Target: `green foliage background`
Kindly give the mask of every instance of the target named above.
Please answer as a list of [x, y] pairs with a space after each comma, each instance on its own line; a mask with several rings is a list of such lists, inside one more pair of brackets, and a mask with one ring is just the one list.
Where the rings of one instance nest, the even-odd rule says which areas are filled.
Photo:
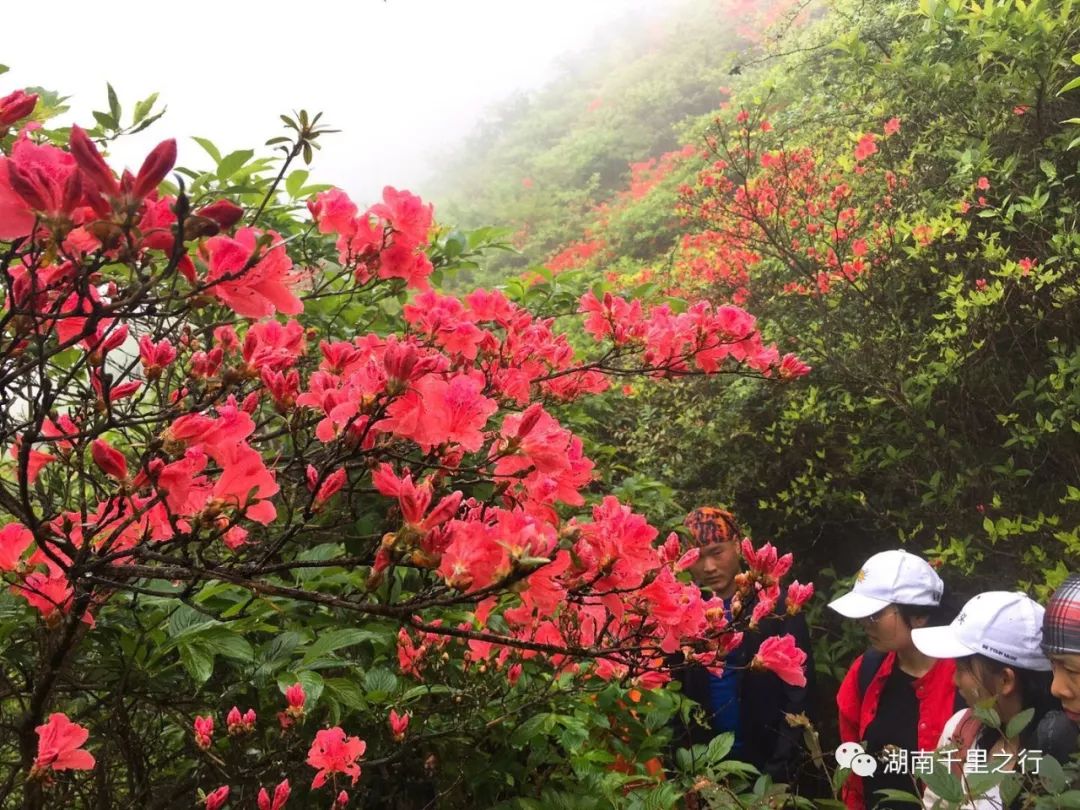
[[[859, 211], [869, 215], [883, 190], [851, 172], [856, 139], [896, 115], [902, 127], [874, 159], [907, 182], [879, 222], [895, 229], [894, 241], [864, 282], [815, 297], [785, 295], [782, 285], [800, 277], [786, 250], [762, 248], [746, 305], [771, 336], [815, 367], [811, 375], [787, 387], [712, 380], [613, 394], [581, 415], [608, 481], [661, 524], [702, 503], [730, 504], [757, 540], [771, 539], [797, 555], [796, 573], [828, 596], [874, 552], [901, 545], [943, 562], [942, 574], [959, 603], [980, 590], [1018, 587], [1042, 598], [1078, 564], [1080, 533], [1080, 314], [1077, 310], [1077, 133], [1080, 93], [1059, 90], [1077, 75], [1078, 17], [1073, 2], [838, 0], [757, 11], [771, 14], [772, 26], [753, 42], [734, 34], [723, 3], [688, 4], [685, 52], [676, 36], [638, 62], [599, 71], [606, 86], [641, 87], [618, 96], [631, 122], [611, 114], [603, 140], [582, 110], [587, 92], [569, 93], [560, 85], [520, 106], [486, 134], [488, 151], [449, 169], [443, 183], [469, 190], [443, 207], [468, 219], [524, 226], [519, 255], [485, 268], [501, 280], [587, 237], [603, 239], [608, 249], [533, 290], [631, 289], [662, 299], [667, 271], [679, 260], [682, 236], [704, 227], [675, 213], [679, 184], [695, 184], [702, 157], [683, 162], [643, 197], [624, 201], [630, 174], [574, 173], [571, 167], [641, 160], [727, 129], [739, 108], [772, 122], [771, 149], [810, 147], [819, 163], [846, 168]], [[826, 614], [821, 600], [813, 611], [826, 729], [833, 711], [827, 678], [840, 676], [863, 641]], [[665, 104], [666, 125], [649, 118], [653, 144], [640, 139], [635, 103], [661, 87], [691, 89], [685, 105]], [[732, 105], [696, 115], [698, 101], [724, 84], [732, 90]], [[730, 288], [704, 285], [705, 294], [727, 301]]]

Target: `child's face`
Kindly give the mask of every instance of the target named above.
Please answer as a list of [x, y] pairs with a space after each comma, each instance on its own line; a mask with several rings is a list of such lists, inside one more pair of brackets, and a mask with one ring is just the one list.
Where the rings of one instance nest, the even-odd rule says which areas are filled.
[[1072, 721], [1080, 723], [1080, 654], [1050, 655], [1053, 675], [1051, 693], [1056, 697], [1061, 700], [1063, 708]]
[[988, 698], [996, 695], [995, 684], [987, 684], [975, 664], [973, 657], [957, 659], [953, 682], [958, 691], [969, 706], [974, 706]]

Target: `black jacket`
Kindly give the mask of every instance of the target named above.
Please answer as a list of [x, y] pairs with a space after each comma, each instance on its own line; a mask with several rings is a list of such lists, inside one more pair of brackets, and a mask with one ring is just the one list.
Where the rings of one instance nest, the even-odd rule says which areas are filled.
[[[743, 668], [739, 684], [740, 734], [743, 748], [740, 758], [773, 777], [773, 781], [796, 786], [800, 781], [808, 785], [813, 779], [813, 766], [803, 741], [803, 728], [789, 726], [784, 717], [785, 713], [805, 714], [812, 722], [816, 720], [816, 680], [808, 628], [804, 615], [788, 616], [782, 614], [786, 609], [782, 603], [775, 609], [782, 615], [763, 620], [755, 631], [745, 630], [742, 644], [728, 656], [724, 665]], [[704, 725], [692, 718], [685, 726], [677, 716], [674, 737], [675, 747], [687, 748], [696, 744], [708, 744], [715, 735], [710, 722], [712, 714], [709, 673], [703, 666], [678, 664], [674, 674], [685, 695], [703, 707], [707, 720]], [[806, 667], [807, 684], [803, 687], [789, 686], [771, 672], [747, 669], [765, 638], [786, 635], [793, 635], [797, 646], [807, 654]]]

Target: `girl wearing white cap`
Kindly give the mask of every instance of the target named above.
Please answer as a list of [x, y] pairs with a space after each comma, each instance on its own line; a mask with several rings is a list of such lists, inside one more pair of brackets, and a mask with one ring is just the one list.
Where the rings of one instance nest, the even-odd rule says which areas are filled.
[[[959, 705], [953, 679], [955, 667], [951, 660], [936, 660], [920, 652], [911, 641], [915, 628], [946, 623], [943, 582], [926, 560], [902, 550], [890, 550], [872, 556], [859, 571], [853, 590], [830, 603], [829, 607], [846, 617], [858, 620], [865, 628], [872, 648], [854, 662], [842, 684], [837, 697], [841, 743], [865, 742], [865, 751], [877, 758], [887, 746], [908, 750], [933, 750], [946, 722]], [[844, 802], [853, 810], [894, 806], [873, 796], [878, 790], [893, 789], [910, 792], [914, 785], [910, 775], [888, 773], [880, 765], [870, 777], [851, 774], [843, 787]]]
[[[1004, 729], [1012, 718], [1030, 708], [1035, 713], [1024, 729], [1011, 739], [994, 727], [984, 727], [971, 709], [963, 709], [949, 719], [935, 749], [956, 749], [957, 755], [948, 759], [953, 773], [969, 788], [964, 774], [989, 773], [994, 768], [1022, 773], [1025, 769], [1016, 765], [1015, 757], [1023, 750], [1067, 758], [1076, 741], [1075, 727], [1065, 718], [1059, 701], [1050, 694], [1051, 664], [1041, 649], [1044, 609], [1022, 593], [997, 591], [982, 593], [970, 600], [949, 626], [914, 630], [912, 636], [917, 649], [935, 658], [956, 660], [956, 685], [969, 705], [993, 705]], [[970, 793], [962, 807], [978, 810], [1000, 810], [1004, 805], [997, 785], [976, 796]], [[939, 799], [929, 787], [923, 794], [924, 806], [931, 809]]]

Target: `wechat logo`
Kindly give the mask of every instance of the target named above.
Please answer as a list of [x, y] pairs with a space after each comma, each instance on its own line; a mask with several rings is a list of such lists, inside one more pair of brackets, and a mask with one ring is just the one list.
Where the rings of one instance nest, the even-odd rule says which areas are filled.
[[861, 777], [870, 777], [876, 772], [878, 764], [875, 758], [866, 753], [862, 746], [858, 743], [848, 742], [840, 745], [835, 752], [835, 757], [839, 766], [843, 768], [850, 768], [853, 773]]

